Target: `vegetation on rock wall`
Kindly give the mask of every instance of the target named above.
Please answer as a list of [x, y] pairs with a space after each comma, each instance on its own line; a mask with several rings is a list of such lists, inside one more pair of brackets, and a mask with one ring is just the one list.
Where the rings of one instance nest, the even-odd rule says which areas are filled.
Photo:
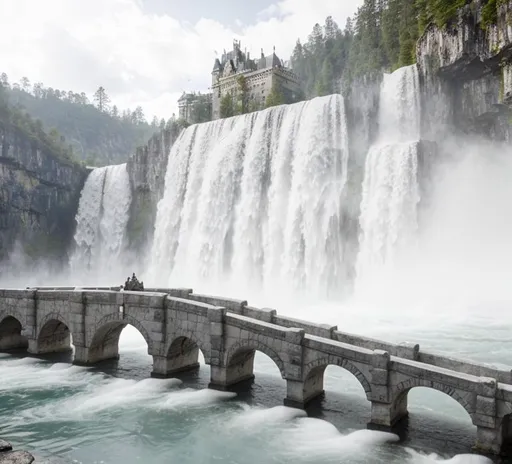
[[[441, 28], [446, 27], [456, 16], [459, 9], [474, 2], [474, 0], [365, 0], [353, 19], [348, 20], [343, 31], [331, 17], [327, 18], [323, 27], [318, 24], [315, 25], [305, 44], [298, 41], [291, 57], [292, 67], [303, 80], [306, 99], [339, 91], [343, 77], [348, 83], [360, 76], [382, 70], [393, 71], [399, 67], [416, 63], [416, 42], [430, 24], [435, 24]], [[496, 23], [498, 8], [507, 0], [487, 0], [482, 10], [482, 28]]]
[[150, 125], [146, 120], [142, 108], [138, 106], [134, 111], [126, 110], [121, 112], [116, 105], [111, 105], [110, 98], [104, 88], [100, 87], [95, 94], [93, 104], [84, 93], [47, 88], [41, 83], [31, 84], [28, 78], [22, 78], [20, 83], [10, 83], [6, 74], [2, 73], [0, 77], [0, 83], [4, 88], [13, 112], [20, 114], [29, 114], [38, 121], [40, 128], [65, 145], [69, 152], [71, 147], [75, 158], [92, 165], [98, 166], [125, 162], [138, 146], [144, 144], [152, 134], [165, 125], [165, 121], [154, 119]]

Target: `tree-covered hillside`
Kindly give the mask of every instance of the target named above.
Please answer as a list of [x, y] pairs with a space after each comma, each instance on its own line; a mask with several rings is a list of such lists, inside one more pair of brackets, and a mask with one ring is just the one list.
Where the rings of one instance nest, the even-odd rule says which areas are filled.
[[73, 163], [77, 162], [72, 146], [68, 145], [63, 137], [54, 132], [47, 133], [44, 129], [41, 120], [35, 119], [23, 109], [19, 107], [13, 106], [9, 100], [9, 95], [7, 90], [4, 86], [0, 85], [0, 129], [4, 131], [15, 131], [32, 142], [37, 148], [41, 149], [67, 163]]
[[10, 104], [14, 108], [21, 114], [28, 113], [35, 121], [39, 120], [43, 130], [67, 147], [72, 147], [74, 158], [96, 166], [125, 162], [138, 146], [143, 145], [147, 140], [160, 126], [163, 122], [155, 120], [148, 124], [140, 107], [133, 110], [120, 111], [115, 105], [110, 105], [110, 100], [104, 88], [100, 87], [94, 97], [94, 103], [89, 101], [86, 94], [47, 88], [41, 83], [31, 84], [28, 78], [24, 78], [18, 83], [10, 83], [7, 75], [2, 73], [0, 80]]
[[[348, 20], [343, 31], [332, 18], [328, 17], [323, 27], [319, 23], [315, 25], [306, 43], [297, 42], [291, 60], [293, 68], [303, 80], [306, 98], [324, 95], [338, 91], [342, 81], [348, 82], [362, 75], [384, 70], [392, 71], [402, 66], [413, 64], [416, 60], [416, 42], [430, 24], [435, 24], [439, 27], [444, 27], [455, 18], [459, 8], [475, 4], [475, 0], [365, 0], [353, 19]], [[497, 8], [507, 0], [484, 0], [481, 25], [485, 28], [497, 21]]]

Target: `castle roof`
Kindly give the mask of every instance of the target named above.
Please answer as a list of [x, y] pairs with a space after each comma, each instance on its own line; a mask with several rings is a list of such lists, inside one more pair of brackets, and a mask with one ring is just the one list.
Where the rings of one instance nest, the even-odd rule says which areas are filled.
[[222, 66], [219, 59], [217, 58], [215, 61], [213, 69], [212, 73], [213, 72], [220, 71], [222, 70]]
[[258, 70], [260, 70], [268, 68], [273, 68], [277, 66], [279, 67], [282, 65], [280, 60], [274, 52], [270, 55], [266, 56], [262, 56], [258, 62]]

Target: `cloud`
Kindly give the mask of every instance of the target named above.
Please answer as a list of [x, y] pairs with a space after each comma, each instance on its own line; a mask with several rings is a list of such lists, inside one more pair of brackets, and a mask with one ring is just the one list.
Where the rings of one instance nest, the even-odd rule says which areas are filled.
[[[282, 0], [271, 5], [249, 25], [239, 23], [236, 31], [211, 18], [202, 18], [193, 25], [166, 14], [152, 14], [144, 10], [140, 0], [49, 0], [42, 2], [31, 0], [1, 0], [0, 5], [0, 29], [4, 38], [2, 49], [2, 69], [15, 81], [26, 75], [34, 82], [41, 81], [52, 87], [91, 94], [102, 84], [109, 92], [113, 101], [123, 108], [141, 105], [148, 116], [168, 117], [177, 110], [176, 97], [183, 91], [197, 90], [207, 91], [211, 81], [211, 71], [215, 53], [229, 48], [234, 37], [242, 39], [242, 46], [257, 54], [262, 47], [269, 53], [275, 44], [277, 53], [284, 59], [288, 58], [298, 37], [306, 38], [315, 22], [322, 22], [329, 13], [342, 25], [362, 0]], [[199, 4], [202, 0], [188, 0]]]

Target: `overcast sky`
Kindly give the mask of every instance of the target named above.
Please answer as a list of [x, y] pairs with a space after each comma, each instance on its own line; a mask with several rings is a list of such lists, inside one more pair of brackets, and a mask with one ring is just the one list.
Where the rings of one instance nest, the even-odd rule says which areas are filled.
[[50, 87], [92, 94], [99, 85], [105, 86], [113, 101], [121, 108], [142, 106], [148, 119], [155, 115], [168, 118], [177, 110], [176, 100], [183, 91], [208, 91], [215, 53], [231, 47], [234, 38], [242, 39], [242, 47], [257, 54], [262, 46], [267, 54], [276, 46], [276, 53], [283, 59], [288, 59], [297, 38], [305, 39], [316, 21], [323, 24], [326, 16], [332, 15], [342, 28], [347, 18], [354, 13], [363, 0], [44, 0], [0, 0], [0, 27], [3, 39], [0, 45], [0, 72], [6, 72], [13, 82], [26, 75], [33, 83], [39, 81]]

